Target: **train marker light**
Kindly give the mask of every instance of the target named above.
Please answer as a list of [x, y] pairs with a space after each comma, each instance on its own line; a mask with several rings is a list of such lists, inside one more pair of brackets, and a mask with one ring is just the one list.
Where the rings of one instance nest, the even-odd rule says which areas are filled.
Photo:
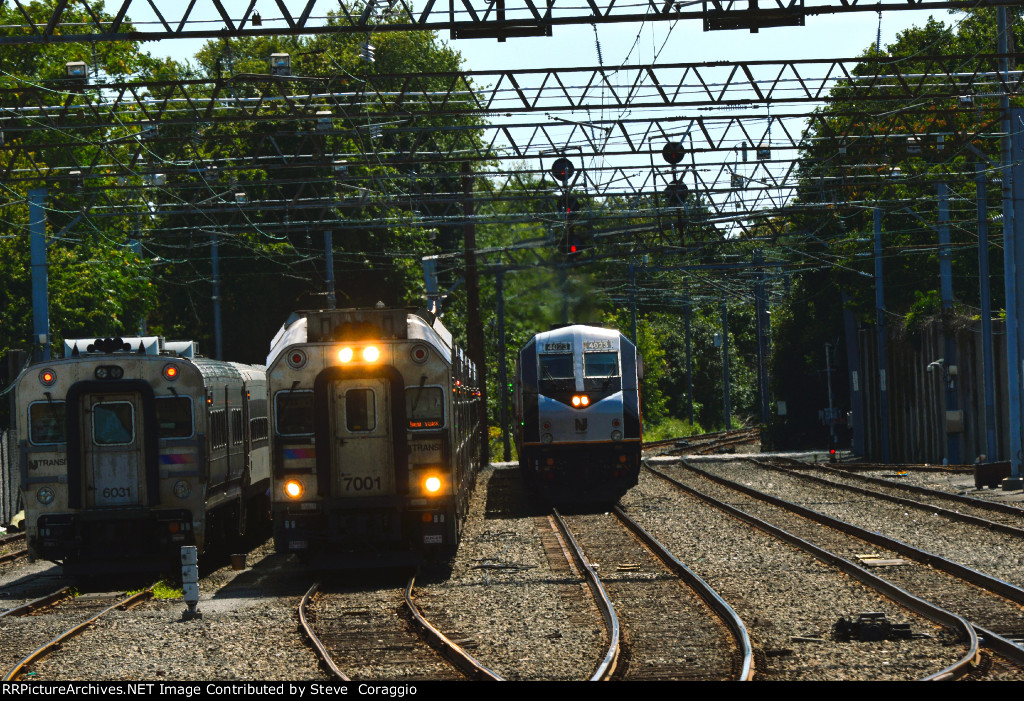
[[339, 350], [338, 355], [339, 361], [343, 363], [347, 363], [351, 361], [353, 357], [353, 352], [352, 348], [344, 347]]
[[55, 373], [51, 369], [46, 369], [40, 372], [39, 377], [40, 382], [45, 386], [51, 386], [55, 383], [56, 379]]
[[374, 346], [368, 346], [363, 349], [362, 354], [363, 359], [368, 362], [374, 362], [378, 360], [380, 356], [380, 352], [378, 348]]
[[284, 492], [289, 498], [296, 499], [300, 498], [304, 491], [301, 482], [294, 480], [288, 480], [284, 486]]
[[163, 370], [163, 376], [169, 381], [173, 381], [177, 379], [179, 374], [178, 368], [174, 365], [166, 365]]

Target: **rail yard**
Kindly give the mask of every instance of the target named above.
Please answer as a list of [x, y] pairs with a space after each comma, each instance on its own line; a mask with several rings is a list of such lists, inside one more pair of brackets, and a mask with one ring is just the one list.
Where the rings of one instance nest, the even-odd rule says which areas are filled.
[[[396, 569], [335, 573], [320, 579], [288, 562], [295, 556], [276, 554], [269, 539], [249, 552], [244, 570], [226, 563], [201, 575], [199, 617], [187, 621], [180, 592], [154, 599], [150, 582], [125, 582], [64, 581], [54, 567], [20, 557], [0, 565], [0, 634], [6, 642], [0, 660], [7, 680], [298, 681], [418, 682], [440, 680], [813, 680], [1024, 679], [1023, 564], [1018, 553], [1024, 520], [1012, 493], [974, 489], [965, 470], [889, 466], [871, 471], [811, 462], [812, 456], [757, 455], [755, 434], [747, 430], [649, 446], [639, 484], [613, 507], [554, 509], [526, 489], [515, 466], [500, 464], [485, 468], [473, 493], [461, 549], [449, 568], [429, 567], [416, 574]], [[78, 627], [77, 634], [58, 645], [51, 641]]]

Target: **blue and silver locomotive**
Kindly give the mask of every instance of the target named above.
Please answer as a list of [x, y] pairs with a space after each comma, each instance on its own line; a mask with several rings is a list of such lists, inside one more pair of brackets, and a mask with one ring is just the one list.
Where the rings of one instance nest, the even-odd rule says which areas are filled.
[[642, 437], [639, 383], [642, 373], [642, 362], [635, 345], [617, 330], [583, 325], [570, 325], [535, 335], [520, 351], [516, 367], [515, 397], [517, 420], [516, 438], [521, 470], [528, 482], [550, 493], [576, 497], [601, 499], [620, 495], [638, 482]]

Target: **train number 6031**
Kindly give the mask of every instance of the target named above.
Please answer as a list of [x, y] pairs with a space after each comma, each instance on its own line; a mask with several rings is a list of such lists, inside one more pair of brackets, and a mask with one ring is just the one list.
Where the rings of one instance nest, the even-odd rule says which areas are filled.
[[126, 487], [107, 487], [102, 490], [102, 496], [105, 498], [131, 497], [130, 489]]

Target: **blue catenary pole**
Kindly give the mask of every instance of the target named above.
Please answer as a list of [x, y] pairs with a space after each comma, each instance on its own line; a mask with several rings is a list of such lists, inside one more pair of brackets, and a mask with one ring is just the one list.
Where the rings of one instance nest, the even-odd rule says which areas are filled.
[[48, 305], [48, 279], [47, 246], [45, 238], [46, 217], [45, 212], [45, 203], [47, 192], [45, 188], [29, 190], [30, 253], [33, 308], [33, 346], [39, 346], [35, 354], [36, 359], [49, 360], [50, 356]]

